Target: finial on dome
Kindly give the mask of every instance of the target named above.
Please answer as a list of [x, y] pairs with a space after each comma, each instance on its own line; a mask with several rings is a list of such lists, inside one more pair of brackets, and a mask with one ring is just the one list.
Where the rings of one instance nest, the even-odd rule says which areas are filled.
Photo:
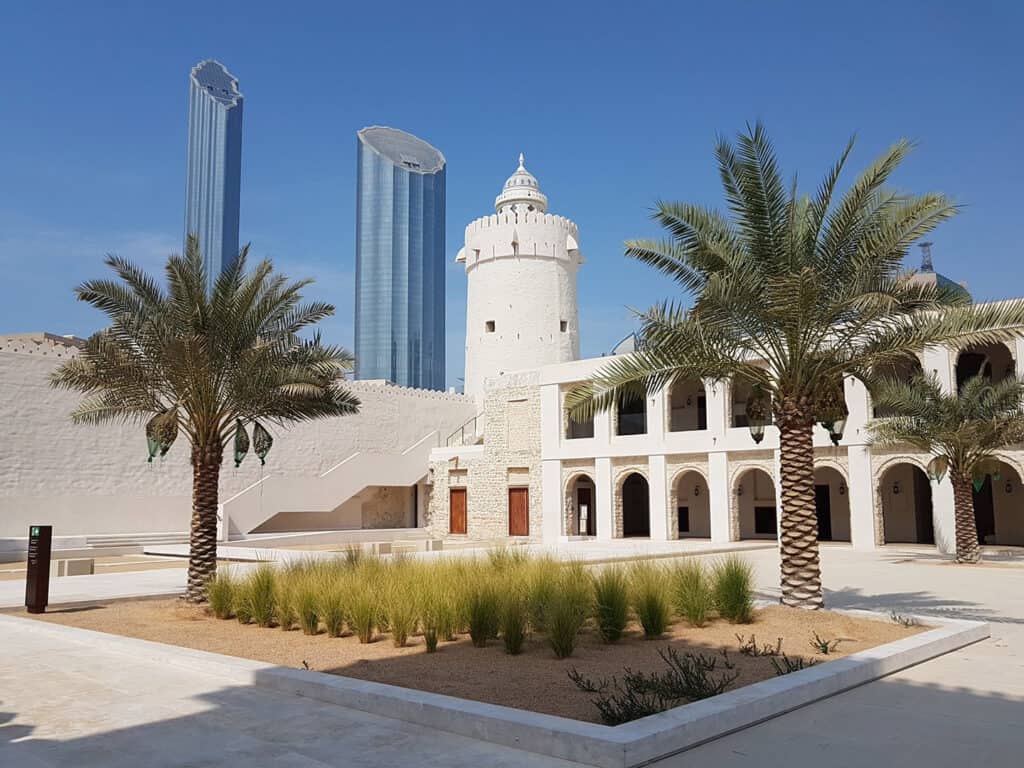
[[519, 169], [524, 169], [524, 155], [521, 151], [519, 154], [518, 162], [519, 160]]

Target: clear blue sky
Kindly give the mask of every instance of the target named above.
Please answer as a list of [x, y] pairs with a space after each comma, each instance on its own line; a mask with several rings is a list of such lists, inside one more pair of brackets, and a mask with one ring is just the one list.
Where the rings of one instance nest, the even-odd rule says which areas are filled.
[[[810, 188], [856, 131], [855, 170], [902, 135], [921, 142], [897, 181], [911, 191], [941, 190], [968, 207], [934, 234], [936, 266], [982, 299], [1024, 295], [1021, 273], [1024, 94], [1024, 15], [1018, 3], [807, 2], [623, 3], [250, 3], [8, 3], [0, 30], [0, 333], [44, 330], [88, 335], [103, 317], [72, 300], [73, 285], [104, 273], [101, 257], [111, 250], [157, 270], [166, 254], [181, 248], [188, 72], [203, 57], [219, 58], [239, 78], [245, 98], [241, 239], [291, 275], [317, 278], [313, 293], [337, 304], [338, 313], [323, 329], [330, 340], [352, 345], [355, 131], [380, 123], [411, 131], [441, 148], [448, 160], [448, 257], [454, 260], [466, 222], [493, 211], [493, 200], [522, 150], [550, 200], [550, 211], [576, 219], [586, 260], [579, 281], [584, 355], [604, 352], [633, 327], [626, 306], [645, 307], [673, 290], [663, 279], [622, 256], [623, 239], [657, 234], [648, 217], [657, 198], [682, 199], [720, 205], [721, 195], [711, 151], [715, 133], [733, 133], [751, 119], [766, 122], [786, 168]], [[453, 262], [447, 276], [448, 383], [462, 375], [465, 275]]]

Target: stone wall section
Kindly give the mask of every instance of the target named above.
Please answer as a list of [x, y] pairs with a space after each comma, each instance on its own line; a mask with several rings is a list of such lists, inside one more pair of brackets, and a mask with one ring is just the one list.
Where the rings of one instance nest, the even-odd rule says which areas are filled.
[[493, 380], [484, 398], [483, 451], [471, 447], [454, 457], [433, 459], [431, 465], [433, 480], [427, 525], [434, 536], [450, 536], [450, 488], [461, 483], [467, 488], [467, 539], [482, 540], [502, 539], [509, 536], [508, 495], [509, 487], [527, 487], [529, 491], [529, 540], [540, 540], [542, 531], [541, 428], [539, 375], [535, 370], [509, 375]]

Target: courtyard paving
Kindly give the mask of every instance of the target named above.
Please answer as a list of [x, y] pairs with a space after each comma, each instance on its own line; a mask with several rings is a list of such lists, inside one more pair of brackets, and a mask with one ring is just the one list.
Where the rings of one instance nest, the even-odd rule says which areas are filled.
[[[0, 628], [0, 765], [25, 766], [305, 766], [407, 766], [411, 763], [449, 766], [567, 766], [551, 759], [303, 699], [240, 686], [207, 674], [191, 673], [66, 638], [45, 637], [27, 623]], [[979, 567], [954, 567], [927, 549], [890, 549], [864, 554], [841, 546], [824, 546], [822, 556], [829, 605], [991, 621], [991, 639], [662, 761], [658, 766], [908, 766], [1019, 765], [1024, 749], [1024, 569], [1012, 555]], [[777, 553], [757, 548], [748, 552], [764, 596], [777, 596]], [[136, 573], [64, 579], [112, 579]], [[145, 573], [148, 580], [168, 571]], [[90, 590], [76, 587], [79, 597]]]

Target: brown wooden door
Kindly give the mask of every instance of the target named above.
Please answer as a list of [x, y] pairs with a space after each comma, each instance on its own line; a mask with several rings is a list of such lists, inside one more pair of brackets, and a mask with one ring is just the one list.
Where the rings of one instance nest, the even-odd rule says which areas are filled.
[[510, 488], [508, 494], [509, 536], [529, 536], [529, 488]]
[[467, 492], [465, 488], [450, 488], [450, 533], [455, 534], [467, 534]]

